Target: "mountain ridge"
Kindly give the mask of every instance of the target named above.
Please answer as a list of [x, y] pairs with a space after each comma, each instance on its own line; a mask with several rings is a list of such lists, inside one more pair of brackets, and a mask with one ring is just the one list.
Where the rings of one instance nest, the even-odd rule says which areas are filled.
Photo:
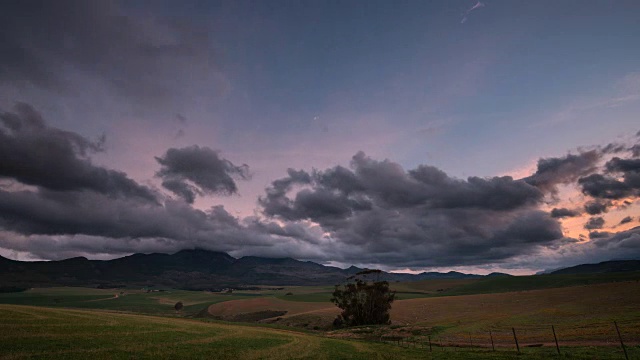
[[[37, 261], [31, 262], [12, 260], [0, 256], [0, 287], [84, 286], [97, 287], [139, 286], [144, 287], [154, 286], [198, 290], [212, 290], [234, 287], [261, 285], [333, 285], [341, 283], [364, 269], [354, 266], [344, 269], [291, 258], [270, 258], [254, 256], [247, 256], [236, 258], [224, 252], [212, 251], [201, 249], [185, 249], [172, 254], [156, 253], [145, 254], [137, 253], [110, 260], [90, 260], [84, 257], [76, 257], [55, 261]], [[415, 281], [431, 279], [463, 279], [505, 277], [513, 275], [502, 273], [493, 273], [486, 275], [469, 274], [453, 271], [446, 272], [394, 273], [382, 271], [376, 279], [392, 282], [403, 281]], [[602, 262], [598, 264], [582, 264], [577, 266], [556, 270], [551, 274], [574, 274], [640, 270], [640, 260]]]
[[[54, 261], [39, 261], [29, 262], [0, 258], [0, 286], [94, 286], [109, 287], [118, 285], [137, 286], [155, 286], [191, 289], [216, 289], [237, 286], [260, 285], [334, 285], [343, 282], [364, 269], [354, 266], [344, 269], [332, 266], [327, 266], [310, 261], [303, 261], [291, 258], [273, 258], [250, 256], [235, 258], [227, 253], [200, 249], [185, 249], [172, 254], [158, 253], [137, 253], [109, 260], [90, 260], [84, 257], [76, 257]], [[414, 274], [382, 272], [378, 279], [392, 282], [431, 279], [472, 278], [480, 275], [451, 272], [446, 273], [430, 272]]]

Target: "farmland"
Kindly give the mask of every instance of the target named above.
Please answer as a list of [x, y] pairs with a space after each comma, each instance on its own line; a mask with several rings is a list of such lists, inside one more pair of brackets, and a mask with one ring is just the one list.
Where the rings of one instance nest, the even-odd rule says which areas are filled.
[[[151, 291], [147, 289], [38, 288], [0, 295], [0, 323], [5, 330], [0, 337], [0, 358], [85, 358], [89, 352], [94, 358], [175, 357], [258, 358], [395, 358], [399, 359], [424, 357], [450, 359], [474, 357], [491, 359], [514, 358], [516, 354], [512, 330], [517, 332], [522, 354], [517, 358], [546, 358], [557, 352], [551, 327], [556, 331], [562, 353], [577, 358], [624, 359], [612, 321], [617, 321], [631, 359], [640, 357], [640, 285], [637, 273], [601, 275], [565, 275], [479, 279], [444, 279], [390, 284], [399, 292], [391, 312], [392, 325], [333, 329], [330, 324], [339, 311], [328, 301], [333, 288], [325, 286], [264, 287], [252, 290], [237, 290], [230, 293], [165, 289]], [[180, 300], [185, 307], [178, 312], [172, 306]], [[492, 340], [497, 351], [491, 352]], [[428, 353], [429, 341], [434, 351]]]
[[321, 358], [382, 359], [389, 358], [404, 359], [415, 358], [418, 354], [418, 349], [396, 349], [384, 344], [365, 344], [324, 338], [290, 331], [223, 324], [215, 324], [183, 319], [176, 319], [98, 311], [40, 308], [10, 305], [0, 305], [0, 320], [4, 330], [0, 336], [0, 359], [30, 358], [67, 359], [85, 359], [89, 356], [94, 359], [130, 358], [134, 356], [141, 358], [205, 358], [228, 359], [287, 358]]
[[[141, 358], [155, 358], [278, 359], [296, 358], [323, 359], [410, 359], [427, 357], [433, 359], [461, 359], [471, 357], [481, 359], [543, 359], [553, 354], [547, 349], [532, 351], [524, 351], [519, 357], [512, 351], [491, 352], [485, 349], [446, 348], [430, 352], [424, 347], [396, 346], [389, 343], [382, 343], [341, 340], [286, 330], [161, 317], [98, 311], [58, 309], [10, 305], [0, 305], [0, 322], [5, 330], [0, 335], [0, 359], [44, 358], [51, 359], [84, 359], [90, 356], [94, 359]], [[615, 348], [605, 347], [595, 348], [579, 347], [572, 350], [573, 358], [591, 358], [614, 359], [621, 357]], [[630, 349], [635, 357], [637, 349]]]

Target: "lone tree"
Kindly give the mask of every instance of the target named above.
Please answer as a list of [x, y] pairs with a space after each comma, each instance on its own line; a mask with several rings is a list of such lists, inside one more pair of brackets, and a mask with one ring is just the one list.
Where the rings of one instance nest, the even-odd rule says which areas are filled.
[[[388, 324], [390, 320], [389, 310], [391, 309], [391, 304], [395, 298], [395, 291], [390, 291], [388, 281], [378, 281], [381, 270], [365, 270], [348, 279], [355, 282], [345, 284], [344, 286], [336, 285], [331, 300], [336, 306], [343, 310], [340, 316], [334, 321], [334, 325], [339, 325], [343, 324], [350, 326], [382, 324]], [[376, 281], [366, 282], [366, 275], [376, 275]], [[362, 275], [365, 279], [357, 278]]]
[[177, 302], [174, 306], [174, 310], [175, 308], [176, 312], [178, 312], [183, 308], [183, 304], [181, 301]]

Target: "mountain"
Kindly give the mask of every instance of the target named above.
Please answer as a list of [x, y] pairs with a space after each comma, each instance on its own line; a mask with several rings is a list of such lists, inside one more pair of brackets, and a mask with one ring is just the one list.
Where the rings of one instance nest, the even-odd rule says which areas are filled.
[[[0, 257], [0, 287], [77, 286], [106, 287], [139, 286], [147, 287], [152, 286], [188, 289], [221, 289], [227, 287], [235, 287], [257, 285], [332, 285], [344, 282], [347, 278], [356, 274], [364, 269], [353, 266], [347, 269], [321, 265], [310, 261], [302, 261], [290, 258], [268, 258], [248, 256], [237, 259], [225, 253], [198, 249], [180, 251], [174, 254], [153, 253], [149, 254], [135, 254], [111, 260], [89, 260], [83, 257], [78, 257], [57, 261], [44, 261], [28, 262], [16, 261]], [[477, 278], [481, 276], [451, 271], [447, 273], [425, 272], [418, 274], [394, 273], [380, 272], [378, 279], [392, 282], [431, 279]]]
[[607, 261], [594, 264], [584, 264], [552, 271], [551, 274], [585, 274], [604, 273], [617, 272], [640, 271], [640, 260], [616, 260], [614, 261]]

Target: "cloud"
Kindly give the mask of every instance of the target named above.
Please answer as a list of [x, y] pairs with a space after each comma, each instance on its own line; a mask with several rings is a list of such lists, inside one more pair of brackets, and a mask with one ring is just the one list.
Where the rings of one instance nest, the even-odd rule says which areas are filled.
[[187, 22], [158, 17], [132, 10], [124, 11], [115, 0], [95, 1], [63, 0], [54, 2], [33, 0], [17, 1], [2, 1], [0, 11], [0, 80], [17, 84], [26, 83], [57, 91], [74, 91], [69, 73], [89, 75], [103, 81], [124, 97], [159, 104], [185, 82], [207, 76], [216, 70], [215, 61], [217, 57], [211, 46], [211, 41], [205, 31]]
[[212, 194], [229, 195], [237, 193], [237, 187], [234, 178], [246, 180], [250, 178], [248, 165], [244, 164], [239, 166], [226, 159], [220, 157], [219, 153], [207, 147], [200, 147], [196, 145], [189, 147], [168, 149], [164, 155], [155, 159], [162, 167], [155, 175], [163, 180], [162, 186], [192, 204], [196, 195]]
[[[237, 181], [249, 179], [248, 166], [235, 164], [208, 147], [193, 146], [169, 149], [155, 159], [160, 166], [155, 180], [181, 199], [174, 199], [161, 192], [139, 184], [122, 172], [93, 165], [90, 156], [103, 150], [103, 139], [89, 140], [76, 133], [48, 126], [39, 113], [22, 103], [14, 111], [1, 114], [0, 153], [6, 161], [0, 162], [1, 176], [13, 183], [0, 187], [0, 248], [28, 252], [36, 257], [49, 259], [91, 254], [105, 258], [135, 252], [169, 252], [195, 247], [228, 252], [234, 255], [286, 256], [322, 262], [382, 266], [388, 269], [494, 265], [505, 266], [541, 266], [551, 261], [570, 261], [626, 254], [620, 249], [629, 248], [628, 256], [637, 254], [634, 232], [625, 232], [628, 236], [602, 231], [607, 219], [593, 216], [585, 226], [589, 231], [590, 241], [578, 241], [564, 236], [560, 219], [582, 215], [579, 206], [557, 207], [547, 212], [547, 194], [557, 194], [559, 185], [585, 186], [587, 177], [598, 175], [632, 186], [628, 179], [636, 172], [635, 162], [629, 161], [630, 147], [615, 151], [602, 148], [561, 157], [540, 159], [535, 175], [519, 180], [508, 176], [455, 178], [435, 166], [424, 164], [408, 169], [389, 159], [375, 159], [360, 151], [352, 157], [349, 166], [331, 166], [325, 169], [299, 170], [289, 169], [283, 178], [272, 181], [258, 201], [259, 208], [255, 216], [238, 219], [218, 204], [202, 210], [191, 206], [197, 197], [208, 194], [229, 195], [238, 193]], [[596, 198], [585, 192], [587, 213], [603, 212], [603, 206], [623, 208], [633, 197], [621, 199]]]
[[588, 221], [584, 226], [584, 228], [588, 230], [601, 229], [604, 225], [605, 221], [604, 218], [600, 217], [591, 217]]
[[611, 234], [612, 233], [608, 232], [592, 231], [590, 232], [589, 233], [589, 237], [590, 239], [594, 239], [607, 238], [611, 236]]
[[103, 151], [104, 138], [94, 141], [89, 140], [74, 132], [62, 130], [48, 126], [40, 113], [27, 104], [18, 103], [14, 112], [0, 112], [0, 173], [0, 177], [12, 179], [26, 185], [31, 185], [54, 191], [68, 191], [91, 190], [110, 196], [136, 197], [155, 202], [156, 196], [152, 190], [135, 182], [124, 173], [93, 165], [89, 154]]
[[633, 220], [634, 219], [630, 216], [627, 216], [621, 220], [619, 224], [620, 225], [621, 225], [632, 222]]
[[601, 151], [593, 150], [580, 152], [579, 154], [569, 154], [563, 157], [547, 158], [539, 159], [537, 167], [537, 171], [532, 175], [524, 179], [528, 183], [541, 189], [546, 192], [551, 192], [553, 193], [557, 191], [557, 186], [561, 184], [569, 184], [574, 182], [580, 177], [588, 174], [594, 171], [598, 162], [602, 157]]
[[463, 17], [461, 21], [461, 24], [466, 22], [468, 19], [469, 14], [473, 11], [480, 8], [485, 7], [485, 4], [479, 1], [477, 1], [477, 3], [464, 12]]
[[611, 202], [591, 201], [586, 203], [584, 207], [587, 214], [592, 215], [598, 215], [607, 211], [607, 209], [611, 204]]
[[550, 214], [552, 218], [556, 218], [575, 217], [580, 215], [580, 213], [579, 212], [565, 208], [553, 208]]
[[455, 179], [435, 167], [425, 165], [406, 171], [400, 165], [389, 160], [375, 160], [360, 152], [352, 158], [351, 169], [338, 166], [321, 171], [316, 169], [311, 173], [289, 170], [289, 176], [274, 181], [260, 200], [265, 215], [290, 223], [313, 222], [322, 228], [327, 241], [335, 246], [326, 250], [332, 259], [343, 262], [376, 263], [408, 267], [415, 266], [466, 265], [500, 261], [562, 238], [562, 233], [559, 223], [547, 214], [534, 208], [542, 201], [543, 195], [541, 191], [525, 182], [506, 177]]
[[[629, 197], [636, 197], [640, 196], [640, 159], [630, 158], [621, 158], [617, 156], [607, 161], [605, 164], [603, 173], [593, 173], [587, 176], [579, 177], [578, 183], [583, 193], [594, 198], [616, 200], [623, 199]], [[632, 156], [636, 156], [634, 151], [637, 144], [626, 149]]]
[[533, 256], [529, 255], [514, 258], [513, 262], [519, 268], [558, 269], [556, 268], [588, 263], [595, 263], [612, 260], [636, 259], [640, 259], [640, 227], [636, 227], [631, 229], [615, 233], [610, 233], [598, 231], [593, 231], [590, 233], [591, 241], [577, 241], [573, 239], [566, 239], [560, 248], [552, 248], [546, 249]]
[[578, 182], [584, 194], [595, 198], [608, 199], [620, 199], [636, 195], [634, 189], [622, 182], [610, 176], [606, 176], [601, 174], [594, 174], [580, 178]]

